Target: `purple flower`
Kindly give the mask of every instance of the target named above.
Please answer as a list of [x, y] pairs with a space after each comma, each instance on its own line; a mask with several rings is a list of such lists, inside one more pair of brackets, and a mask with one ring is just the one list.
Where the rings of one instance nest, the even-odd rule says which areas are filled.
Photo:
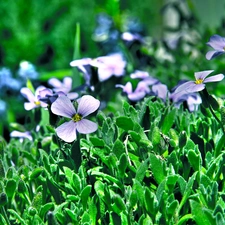
[[164, 84], [158, 83], [152, 86], [152, 91], [154, 94], [155, 95], [161, 99], [165, 102], [167, 98], [168, 98], [170, 94], [166, 85]]
[[48, 81], [48, 85], [49, 84], [54, 87], [53, 89], [55, 93], [60, 92], [61, 92], [65, 93], [68, 97], [68, 98], [72, 100], [78, 97], [78, 94], [74, 92], [70, 92], [72, 89], [72, 78], [70, 77], [65, 77], [62, 82], [56, 78], [52, 78]]
[[97, 67], [98, 69], [98, 73], [99, 81], [103, 82], [104, 81], [109, 79], [113, 75], [117, 77], [123, 76], [125, 72], [126, 62], [120, 53], [116, 53], [106, 56], [99, 57], [94, 60], [92, 60], [91, 65]]
[[27, 110], [29, 110], [40, 107], [47, 107], [47, 104], [43, 102], [40, 101], [38, 97], [40, 95], [40, 91], [45, 89], [47, 88], [43, 86], [39, 86], [36, 90], [34, 94], [29, 88], [25, 87], [20, 90], [21, 94], [30, 102], [25, 102], [24, 104], [24, 108]]
[[131, 82], [128, 82], [125, 86], [123, 85], [116, 85], [116, 87], [118, 87], [122, 88], [124, 93], [126, 93], [129, 100], [136, 102], [142, 99], [149, 93], [150, 93], [150, 89], [146, 83], [142, 81], [140, 81], [137, 86], [134, 92], [132, 89], [132, 85]]
[[189, 81], [184, 83], [178, 87], [175, 91], [175, 93], [182, 92], [186, 93], [190, 93], [202, 91], [205, 87], [205, 85], [206, 83], [215, 82], [221, 81], [224, 77], [224, 75], [222, 74], [215, 75], [210, 77], [206, 78], [209, 74], [213, 72], [215, 70], [206, 70], [208, 71], [195, 72], [195, 81]]
[[155, 78], [149, 75], [149, 73], [144, 71], [136, 70], [135, 72], [130, 74], [130, 77], [133, 79], [140, 79], [146, 83], [146, 84], [151, 85], [155, 84], [159, 82], [160, 81]]
[[216, 57], [217, 56], [218, 56], [225, 53], [225, 38], [218, 35], [214, 35], [211, 37], [210, 38], [209, 42], [207, 42], [207, 46], [208, 45], [214, 49], [214, 50], [209, 51], [206, 55], [206, 59], [210, 60]]
[[67, 96], [62, 96], [58, 97], [56, 101], [51, 105], [51, 110], [54, 114], [65, 117], [71, 119], [69, 122], [66, 122], [56, 128], [56, 132], [59, 137], [63, 140], [67, 142], [73, 142], [76, 138], [77, 137], [76, 133], [77, 131], [80, 133], [84, 134], [88, 134], [96, 131], [98, 126], [97, 125], [97, 124], [89, 120], [88, 120], [84, 118], [98, 109], [100, 105], [100, 101], [89, 95], [84, 95], [79, 99], [77, 100], [78, 104], [78, 106], [77, 111], [74, 107], [74, 106], [70, 100]]
[[44, 89], [40, 91], [39, 92], [38, 99], [43, 102], [44, 102], [49, 105], [53, 103], [59, 96], [63, 96], [67, 95], [63, 92], [52, 93], [54, 92], [51, 89], [47, 88], [45, 89]]
[[189, 93], [179, 92], [177, 93], [173, 92], [170, 96], [170, 98], [174, 103], [176, 105], [174, 106], [180, 108], [178, 107], [182, 104], [181, 103], [186, 101], [187, 105], [188, 108], [190, 112], [196, 111], [198, 108], [198, 107], [202, 102], [202, 100], [198, 93]]

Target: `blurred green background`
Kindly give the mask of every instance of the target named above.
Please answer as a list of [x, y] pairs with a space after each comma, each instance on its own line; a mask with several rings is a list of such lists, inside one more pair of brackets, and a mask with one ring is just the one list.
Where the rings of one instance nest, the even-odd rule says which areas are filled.
[[172, 26], [172, 29], [177, 29], [175, 20], [179, 17], [178, 10], [181, 11], [182, 19], [188, 21], [189, 25], [194, 26], [202, 35], [206, 34], [212, 34], [220, 30], [220, 35], [224, 35], [224, 23], [225, 13], [224, 0], [189, 0], [185, 1], [181, 0], [92, 0], [25, 0], [8, 0], [0, 2], [0, 12], [1, 16], [0, 31], [0, 67], [7, 67], [13, 70], [17, 69], [20, 61], [25, 60], [29, 61], [38, 67], [43, 70], [55, 70], [69, 67], [69, 62], [73, 59], [74, 45], [74, 40], [76, 28], [76, 24], [79, 23], [81, 28], [81, 56], [95, 57], [100, 53], [92, 37], [93, 32], [96, 24], [96, 15], [103, 12], [113, 17], [116, 27], [122, 31], [124, 19], [131, 17], [136, 18], [145, 26], [148, 35], [157, 38], [161, 38], [164, 34], [165, 26]]

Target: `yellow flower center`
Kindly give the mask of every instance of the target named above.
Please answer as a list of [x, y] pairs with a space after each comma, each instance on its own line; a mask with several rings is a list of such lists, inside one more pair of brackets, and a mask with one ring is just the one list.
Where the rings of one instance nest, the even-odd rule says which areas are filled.
[[203, 83], [203, 79], [199, 79], [195, 81], [195, 84], [202, 84]]
[[73, 121], [77, 122], [81, 120], [82, 118], [82, 116], [78, 114], [75, 114], [72, 118]]
[[38, 106], [40, 106], [41, 102], [39, 101], [35, 101], [34, 103]]

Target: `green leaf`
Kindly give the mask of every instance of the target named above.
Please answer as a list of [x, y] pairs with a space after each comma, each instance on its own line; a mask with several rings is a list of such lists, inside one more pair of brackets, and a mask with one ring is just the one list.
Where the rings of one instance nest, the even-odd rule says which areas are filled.
[[157, 183], [159, 184], [164, 180], [166, 176], [165, 165], [164, 161], [155, 155], [151, 153], [150, 154], [150, 167], [152, 171], [154, 177]]
[[158, 145], [160, 143], [161, 139], [160, 129], [156, 126], [155, 126], [152, 131], [152, 136], [151, 134], [152, 138], [151, 136], [152, 144], [154, 145]]
[[26, 87], [31, 90], [32, 93], [35, 93], [35, 90], [32, 83], [28, 78], [27, 80]]
[[92, 187], [91, 185], [87, 185], [82, 191], [81, 194], [81, 198], [82, 204], [84, 209], [86, 209], [87, 203], [88, 203], [88, 199], [90, 196], [91, 191]]
[[8, 198], [12, 198], [14, 195], [16, 190], [17, 184], [15, 180], [11, 179], [9, 179], [6, 184], [5, 190], [8, 197]]
[[46, 204], [41, 206], [39, 214], [42, 219], [44, 219], [48, 211], [55, 209], [54, 208], [54, 203], [52, 202], [48, 202], [50, 203], [46, 203]]
[[99, 180], [97, 180], [94, 185], [94, 188], [97, 194], [100, 199], [103, 199], [105, 195], [104, 191], [105, 192], [104, 188], [105, 190], [105, 187], [104, 183], [103, 183]]
[[116, 125], [121, 128], [125, 130], [125, 131], [132, 130], [134, 125], [134, 124], [131, 118], [125, 116], [121, 116], [117, 118], [116, 119]]
[[179, 206], [178, 212], [179, 214], [179, 212], [183, 206], [186, 202], [190, 195], [192, 191], [192, 189], [196, 176], [197, 172], [195, 172], [189, 179], [185, 189], [183, 193], [183, 196]]
[[118, 168], [120, 176], [120, 178], [124, 178], [125, 172], [128, 164], [128, 160], [126, 154], [124, 153], [120, 156], [119, 161]]
[[105, 144], [103, 140], [99, 138], [95, 137], [90, 137], [90, 140], [92, 144], [96, 147], [104, 147]]
[[126, 208], [125, 204], [121, 196], [120, 196], [116, 194], [114, 195], [113, 196], [113, 200], [118, 211], [120, 212], [125, 210]]
[[23, 220], [17, 212], [12, 209], [8, 209], [7, 211], [17, 220], [18, 220], [19, 224], [23, 225], [27, 225], [28, 224], [24, 221], [26, 220]]
[[212, 216], [212, 212], [211, 214], [209, 213], [205, 213], [207, 212], [206, 208], [199, 203], [193, 200], [190, 200], [191, 210], [193, 217], [193, 218], [198, 225], [209, 225], [216, 224], [216, 222], [214, 218]]
[[123, 143], [118, 139], [117, 139], [114, 144], [112, 150], [115, 155], [116, 155], [117, 159], [119, 159], [121, 155], [125, 152], [125, 148]]
[[193, 150], [189, 150], [188, 153], [188, 158], [189, 162], [194, 170], [197, 171], [199, 171], [201, 167], [202, 161], [202, 159], [199, 151], [198, 150], [198, 154]]
[[96, 199], [95, 196], [96, 198], [96, 194], [92, 199], [91, 197], [91, 200], [89, 204], [89, 208], [88, 206], [90, 218], [92, 222], [91, 225], [95, 225], [96, 224], [97, 212], [98, 212]]
[[172, 126], [176, 117], [177, 110], [175, 108], [170, 111], [165, 113], [162, 117], [161, 122], [160, 120], [161, 129], [163, 134], [167, 134]]
[[149, 160], [148, 159], [146, 160], [142, 163], [140, 165], [137, 169], [136, 176], [135, 175], [135, 180], [139, 181], [140, 182], [143, 180], [146, 175], [146, 172], [148, 168], [149, 164]]

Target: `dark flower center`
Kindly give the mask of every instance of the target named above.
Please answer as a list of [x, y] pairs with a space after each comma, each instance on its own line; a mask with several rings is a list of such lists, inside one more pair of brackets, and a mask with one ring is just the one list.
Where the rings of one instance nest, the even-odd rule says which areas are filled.
[[75, 122], [77, 122], [81, 120], [82, 118], [83, 117], [79, 114], [75, 114], [74, 116], [73, 114], [72, 120]]

